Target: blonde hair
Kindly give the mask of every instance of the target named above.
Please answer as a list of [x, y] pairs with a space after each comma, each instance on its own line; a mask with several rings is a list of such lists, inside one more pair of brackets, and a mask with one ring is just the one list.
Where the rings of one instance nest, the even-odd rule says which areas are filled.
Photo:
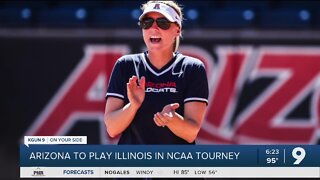
[[[177, 2], [173, 1], [154, 0], [151, 0], [147, 2], [143, 4], [142, 3], [141, 9], [143, 12], [145, 8], [151, 3], [162, 3], [167, 5], [171, 7], [177, 12], [181, 19], [182, 20], [184, 19], [183, 16], [182, 8]], [[182, 38], [182, 26], [180, 28], [180, 36], [175, 39], [173, 48], [173, 52], [175, 52], [177, 51], [180, 44], [180, 38]], [[180, 23], [182, 24], [182, 22]]]

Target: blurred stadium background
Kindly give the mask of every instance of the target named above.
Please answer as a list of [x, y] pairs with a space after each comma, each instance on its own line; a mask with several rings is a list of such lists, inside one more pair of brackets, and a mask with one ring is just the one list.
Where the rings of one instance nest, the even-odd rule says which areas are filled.
[[[285, 0], [281, 1], [273, 0], [242, 1], [229, 0], [197, 1], [184, 1], [180, 0], [179, 3], [184, 5], [184, 11], [186, 20], [184, 28], [227, 28], [274, 29], [290, 29], [294, 28], [303, 29], [320, 29], [320, 9], [319, 11], [320, 2], [311, 0], [303, 1]], [[0, 1], [0, 22], [1, 27], [14, 28], [94, 28], [136, 28], [136, 23], [138, 18], [141, 13], [139, 7], [143, 1], [131, 1], [125, 0], [109, 1], [38, 1], [24, 0], [26, 1]]]
[[[265, 143], [292, 144], [319, 144], [320, 130], [320, 1], [307, 0], [303, 1], [285, 0], [216, 0], [206, 1], [178, 0], [177, 2], [184, 5], [185, 20], [183, 26], [183, 36], [180, 52], [198, 57], [206, 63], [210, 85], [210, 104], [203, 128], [199, 135], [198, 142], [208, 144], [261, 144]], [[2, 99], [2, 113], [0, 159], [1, 179], [19, 179], [19, 145], [24, 135], [87, 135], [90, 144], [116, 143], [105, 134], [103, 122], [104, 99], [108, 78], [115, 60], [123, 54], [141, 52], [144, 48], [141, 31], [137, 25], [138, 18], [141, 12], [139, 7], [144, 1], [115, 0], [111, 1], [35, 1], [27, 0], [15, 1], [5, 0], [0, 2], [0, 47], [1, 79], [4, 84], [1, 89]], [[285, 70], [288, 74], [279, 71]]]

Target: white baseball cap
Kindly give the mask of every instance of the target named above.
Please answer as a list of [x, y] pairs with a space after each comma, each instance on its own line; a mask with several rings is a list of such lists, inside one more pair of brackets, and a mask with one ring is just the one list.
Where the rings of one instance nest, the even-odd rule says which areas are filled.
[[176, 22], [180, 27], [181, 29], [182, 25], [182, 21], [179, 15], [175, 10], [175, 9], [166, 4], [159, 2], [151, 2], [153, 3], [149, 3], [145, 8], [142, 14], [140, 15], [139, 20], [140, 20], [148, 13], [153, 12], [157, 12], [161, 14], [167, 18], [170, 22]]

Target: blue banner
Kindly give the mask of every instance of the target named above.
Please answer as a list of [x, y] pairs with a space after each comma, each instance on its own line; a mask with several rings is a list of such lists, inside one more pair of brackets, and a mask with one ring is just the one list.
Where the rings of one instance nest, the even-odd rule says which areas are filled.
[[33, 167], [37, 166], [46, 167], [320, 167], [320, 145], [196, 145], [192, 146], [184, 145], [31, 145], [28, 147], [24, 145], [20, 145], [20, 167]]

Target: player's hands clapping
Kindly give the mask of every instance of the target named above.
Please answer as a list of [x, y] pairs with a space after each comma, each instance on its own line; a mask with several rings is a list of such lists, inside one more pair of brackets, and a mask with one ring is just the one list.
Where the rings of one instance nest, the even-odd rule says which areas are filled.
[[166, 126], [169, 122], [173, 120], [175, 115], [175, 110], [180, 107], [178, 103], [172, 103], [174, 104], [169, 104], [165, 106], [161, 112], [157, 112], [154, 116], [154, 122], [155, 122], [157, 126], [162, 127]]
[[[145, 96], [145, 77], [141, 77], [140, 81], [136, 76], [132, 76], [129, 80], [127, 84], [127, 95], [130, 102], [133, 108], [138, 109], [141, 105], [144, 100]], [[137, 83], [138, 82], [140, 83]]]

